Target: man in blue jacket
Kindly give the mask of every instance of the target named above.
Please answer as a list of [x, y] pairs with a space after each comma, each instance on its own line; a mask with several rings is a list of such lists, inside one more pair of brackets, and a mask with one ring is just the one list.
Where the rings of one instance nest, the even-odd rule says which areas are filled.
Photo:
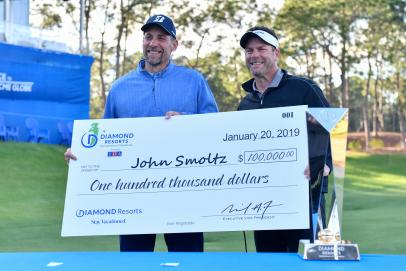
[[143, 46], [143, 52], [144, 58], [139, 63], [137, 69], [122, 77], [113, 83], [109, 94], [107, 100], [104, 117], [109, 118], [138, 117], [146, 117], [179, 114], [193, 114], [213, 112], [217, 112], [217, 107], [211, 91], [206, 81], [200, 73], [194, 70], [184, 67], [175, 65], [171, 60], [171, 53], [177, 49], [178, 43], [176, 39], [176, 30], [171, 19], [163, 15], [156, 15], [151, 17], [141, 29], [144, 31]]
[[[170, 18], [164, 15], [154, 15], [148, 19], [141, 29], [143, 33], [143, 58], [139, 63], [137, 69], [120, 78], [113, 83], [108, 96], [105, 108], [104, 118], [130, 118], [164, 116], [168, 118], [175, 115], [186, 114], [196, 114], [214, 112], [218, 111], [214, 97], [204, 77], [197, 71], [181, 66], [175, 65], [171, 59], [171, 54], [177, 49], [178, 45], [175, 26]], [[203, 252], [203, 232], [197, 233], [173, 233], [164, 235], [166, 243], [170, 252], [180, 251], [185, 252]], [[120, 235], [120, 251], [154, 251], [156, 234], [139, 234], [137, 235]], [[64, 156], [67, 161], [77, 158], [68, 149]]]

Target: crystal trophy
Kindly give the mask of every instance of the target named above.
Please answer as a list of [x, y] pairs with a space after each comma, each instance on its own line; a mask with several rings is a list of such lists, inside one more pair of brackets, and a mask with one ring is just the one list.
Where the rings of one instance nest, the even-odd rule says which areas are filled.
[[348, 109], [344, 108], [309, 108], [307, 116], [309, 155], [311, 213], [310, 217], [313, 236], [311, 240], [300, 240], [298, 252], [303, 259], [310, 260], [360, 260], [358, 245], [342, 239], [341, 231], [342, 223], [343, 201], [345, 167], [347, 135], [348, 131]]

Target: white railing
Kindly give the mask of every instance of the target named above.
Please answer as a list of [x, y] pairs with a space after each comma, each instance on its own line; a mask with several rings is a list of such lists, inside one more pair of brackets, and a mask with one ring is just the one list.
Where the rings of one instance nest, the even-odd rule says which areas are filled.
[[79, 53], [79, 34], [68, 33], [65, 31], [54, 31], [42, 29], [1, 21], [0, 22], [0, 42], [4, 42], [12, 44], [31, 47], [55, 51], [71, 53]]

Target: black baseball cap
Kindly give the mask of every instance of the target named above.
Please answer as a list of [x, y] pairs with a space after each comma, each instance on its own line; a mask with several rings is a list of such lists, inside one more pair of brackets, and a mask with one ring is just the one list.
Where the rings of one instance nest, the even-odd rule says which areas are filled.
[[168, 17], [164, 15], [160, 14], [158, 15], [154, 15], [150, 17], [147, 21], [141, 28], [141, 30], [145, 32], [149, 27], [154, 26], [158, 26], [160, 27], [171, 36], [176, 39], [176, 29], [172, 20]]
[[245, 49], [247, 44], [249, 40], [250, 39], [254, 37], [260, 39], [266, 43], [276, 48], [279, 48], [279, 43], [278, 39], [273, 32], [273, 31], [267, 28], [263, 27], [259, 28], [255, 28], [246, 32], [241, 38], [240, 41], [240, 46]]

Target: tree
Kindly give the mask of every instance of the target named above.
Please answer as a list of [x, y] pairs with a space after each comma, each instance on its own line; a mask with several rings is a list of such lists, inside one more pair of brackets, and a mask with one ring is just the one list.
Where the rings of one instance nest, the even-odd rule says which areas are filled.
[[226, 59], [218, 52], [213, 52], [200, 58], [200, 70], [206, 78], [214, 95], [220, 111], [235, 111], [240, 100], [244, 94], [240, 85], [241, 82], [248, 80], [250, 76], [248, 71], [245, 67], [245, 65], [241, 60], [237, 60], [234, 56]]
[[96, 1], [94, 0], [85, 0], [84, 3], [84, 15], [85, 25], [84, 23], [85, 31], [86, 49], [85, 53], [89, 54], [90, 52], [90, 46], [89, 27], [89, 23], [91, 19], [91, 12], [96, 9]]
[[[365, 27], [360, 32], [360, 39], [356, 46], [361, 51], [360, 58], [365, 59], [368, 64], [367, 80], [363, 108], [364, 130], [366, 145], [366, 149], [368, 148], [369, 134], [369, 127], [372, 121], [372, 126], [374, 134], [385, 129], [385, 118], [384, 114], [401, 114], [392, 111], [391, 108], [404, 108], [393, 103], [394, 101], [385, 101], [383, 92], [390, 92], [401, 99], [402, 95], [399, 95], [398, 80], [392, 75], [395, 68], [395, 74], [399, 74], [399, 65], [402, 60], [402, 53], [404, 60], [405, 43], [402, 39], [401, 29], [404, 24], [405, 2], [396, 0], [382, 0], [375, 2], [367, 7], [367, 14]], [[373, 100], [372, 112], [370, 117], [369, 110], [370, 104], [369, 100]], [[384, 108], [385, 103], [391, 104], [386, 111]], [[400, 122], [398, 127], [402, 128], [403, 122]], [[391, 129], [397, 129], [393, 124]], [[387, 83], [388, 79], [393, 83]], [[396, 103], [401, 103], [401, 100]]]
[[[175, 54], [177, 62], [199, 70], [205, 75], [217, 99], [221, 110], [226, 111], [235, 109], [239, 99], [244, 95], [240, 84], [250, 77], [244, 63], [238, 43], [243, 31], [254, 25], [267, 25], [275, 29], [280, 37], [282, 53], [279, 64], [323, 84], [328, 99], [333, 106], [345, 106], [352, 107], [350, 117], [351, 129], [357, 130], [364, 129], [367, 143], [371, 128], [399, 130], [405, 135], [406, 100], [405, 85], [405, 0], [399, 0], [318, 0], [300, 1], [286, 0], [282, 9], [277, 12], [268, 5], [246, 0], [241, 1], [225, 0], [190, 2], [186, 0], [122, 0], [118, 1], [106, 0], [99, 1], [85, 0], [85, 17], [86, 47], [96, 59], [93, 65], [91, 90], [92, 116], [101, 116], [107, 93], [113, 80], [133, 69], [141, 57], [141, 46], [131, 47], [127, 46], [129, 40], [136, 35], [140, 35], [139, 29], [147, 17], [152, 14], [164, 12], [174, 19], [178, 32], [178, 39], [186, 46], [187, 54], [180, 46]], [[66, 23], [73, 24], [78, 21], [79, 2], [52, 1], [48, 0], [40, 1], [34, 0], [33, 10], [42, 16], [41, 25], [50, 29], [58, 29]], [[64, 12], [69, 16], [59, 16]]]
[[76, 26], [76, 20], [74, 15], [76, 10], [75, 5], [69, 2], [59, 1], [43, 1], [33, 0], [34, 5], [33, 6], [33, 13], [36, 13], [40, 15], [42, 20], [41, 19], [40, 27], [43, 29], [48, 29], [61, 28], [63, 23], [63, 19], [61, 15], [62, 13], [68, 15], [67, 17], [70, 18], [72, 24]]
[[[195, 53], [193, 58], [193, 62], [188, 61], [188, 66], [195, 68], [201, 68], [200, 60], [204, 44], [218, 45], [222, 45], [226, 36], [231, 34], [233, 29], [240, 29], [245, 26], [243, 24], [243, 19], [246, 14], [254, 14], [258, 11], [256, 2], [246, 0], [242, 1], [226, 0], [219, 0], [199, 2], [192, 3], [186, 0], [181, 1], [175, 0], [170, 2], [172, 16], [178, 29], [182, 32], [185, 33], [191, 30], [193, 34], [189, 36], [184, 35], [179, 37], [188, 49], [192, 49]], [[214, 27], [219, 28], [220, 24], [225, 29], [231, 30], [220, 33], [216, 33], [214, 40], [208, 41]], [[225, 56], [226, 52], [221, 52], [221, 56]], [[238, 44], [236, 40], [234, 44]], [[241, 10], [245, 11], [242, 14]]]
[[[99, 82], [100, 94], [99, 99], [97, 106], [103, 108], [106, 102], [107, 85], [106, 83], [105, 76], [106, 70], [112, 67], [110, 63], [107, 58], [112, 55], [112, 50], [109, 51], [106, 47], [107, 46], [105, 41], [106, 27], [113, 19], [115, 15], [111, 11], [112, 4], [110, 0], [108, 0], [99, 7], [104, 9], [104, 13], [103, 26], [100, 35], [101, 35], [101, 39], [99, 43], [95, 42], [95, 48], [94, 46], [95, 52], [100, 53], [96, 57], [96, 62], [93, 67], [93, 70], [96, 70], [96, 72], [92, 72], [92, 76], [93, 75], [97, 74], [100, 80]], [[99, 116], [97, 109], [95, 115]], [[95, 86], [95, 84], [92, 85]]]
[[388, 51], [390, 52], [388, 59], [395, 69], [395, 75], [391, 78], [394, 85], [397, 98], [397, 112], [399, 124], [399, 128], [402, 136], [401, 143], [402, 147], [405, 148], [406, 136], [405, 124], [404, 124], [406, 116], [406, 69], [406, 39], [404, 34], [406, 31], [406, 26], [405, 22], [406, 16], [406, 2], [401, 0], [388, 0], [388, 5], [391, 12], [389, 19], [391, 23], [388, 38]]
[[[287, 39], [286, 43], [292, 43], [301, 44], [297, 47], [307, 55], [314, 48], [322, 49], [335, 63], [340, 70], [341, 88], [341, 94], [340, 105], [348, 108], [348, 84], [347, 79], [348, 73], [352, 66], [357, 60], [354, 50], [354, 32], [358, 22], [365, 17], [365, 7], [372, 3], [372, 0], [349, 1], [341, 0], [325, 0], [299, 1], [287, 0], [278, 15], [276, 22], [278, 28], [283, 30], [286, 35]], [[332, 91], [331, 86], [331, 82], [327, 82], [328, 92]], [[296, 33], [293, 37], [285, 33]], [[327, 73], [325, 77], [329, 77]]]
[[[142, 23], [145, 21], [146, 17], [150, 15], [151, 10], [153, 6], [158, 4], [159, 0], [148, 0], [150, 1], [142, 0], [120, 0], [119, 13], [120, 19], [117, 25], [116, 53], [115, 62], [115, 77], [116, 79], [122, 75], [121, 59], [122, 49], [121, 50], [123, 34], [125, 38], [124, 44], [126, 44], [127, 39], [130, 32], [135, 23]], [[124, 59], [126, 57], [124, 53]]]

